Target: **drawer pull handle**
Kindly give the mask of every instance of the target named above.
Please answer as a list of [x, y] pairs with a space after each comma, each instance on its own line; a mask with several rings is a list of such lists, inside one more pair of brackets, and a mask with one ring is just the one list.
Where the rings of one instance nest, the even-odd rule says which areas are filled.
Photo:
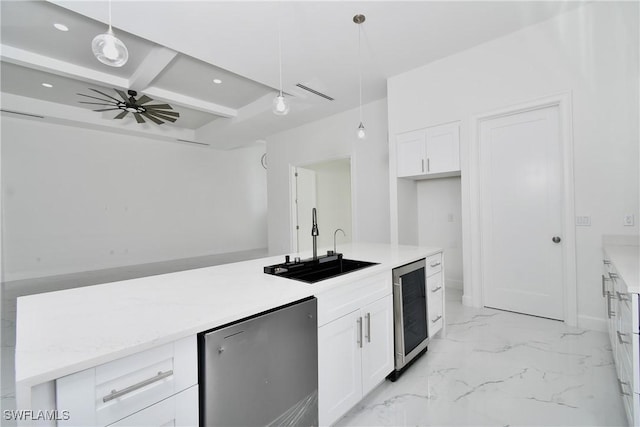
[[616, 292], [617, 296], [620, 301], [630, 301], [630, 300], [626, 295], [621, 293], [617, 291]]
[[615, 312], [612, 311], [611, 306], [611, 300], [612, 296], [611, 292], [607, 291], [607, 311], [608, 317], [609, 319], [615, 316]]
[[439, 286], [431, 290], [432, 293], [435, 293], [442, 289], [442, 286]]
[[606, 259], [603, 259], [603, 264], [606, 265], [610, 265], [611, 263], [611, 261]]
[[624, 392], [623, 385], [629, 385], [629, 383], [628, 382], [624, 382], [619, 379], [618, 378], [619, 389], [620, 387], [620, 392], [621, 394], [626, 396], [630, 396], [630, 394]]
[[441, 319], [442, 319], [442, 315], [438, 315], [437, 317], [431, 320], [433, 324], [434, 323], [435, 323]]
[[626, 336], [627, 334], [619, 332], [621, 331], [616, 331], [618, 338], [620, 344], [630, 344], [630, 342], [626, 341], [623, 340], [622, 336]]
[[434, 268], [441, 265], [441, 262], [433, 262], [435, 263], [430, 263], [430, 267], [433, 268]]
[[610, 278], [610, 279], [614, 279], [618, 278], [618, 275], [616, 273], [610, 272], [608, 274]]
[[612, 280], [602, 275], [602, 296], [605, 297], [606, 295], [606, 286], [605, 281], [610, 280]]
[[164, 372], [159, 371], [157, 375], [151, 378], [147, 379], [118, 391], [114, 389], [111, 393], [103, 397], [102, 399], [104, 403], [120, 397], [136, 390], [173, 375], [173, 369], [168, 371]]

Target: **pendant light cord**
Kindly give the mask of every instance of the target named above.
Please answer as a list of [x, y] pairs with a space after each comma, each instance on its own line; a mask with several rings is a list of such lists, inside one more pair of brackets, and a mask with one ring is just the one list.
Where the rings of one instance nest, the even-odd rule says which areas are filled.
[[108, 3], [109, 21], [109, 30], [112, 30], [112, 13], [111, 4], [111, 0], [109, 0]]
[[359, 109], [360, 121], [362, 124], [362, 72], [361, 49], [361, 25], [363, 24], [358, 24], [358, 46], [359, 78]]
[[[282, 85], [282, 57], [281, 36], [281, 12], [278, 15], [278, 39], [279, 61], [279, 76], [280, 96], [284, 95], [282, 90], [283, 86]], [[281, 10], [281, 6], [279, 3], [279, 9]]]

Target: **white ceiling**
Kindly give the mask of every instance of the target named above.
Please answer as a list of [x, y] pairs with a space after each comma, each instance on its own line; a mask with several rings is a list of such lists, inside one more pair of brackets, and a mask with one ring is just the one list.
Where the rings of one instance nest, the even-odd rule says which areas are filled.
[[[90, 45], [94, 36], [105, 31], [108, 20], [108, 3], [104, 1], [34, 1], [2, 0], [0, 4], [0, 42], [2, 109], [44, 116], [50, 120], [167, 138], [195, 141], [224, 149], [250, 144], [271, 134], [358, 106], [358, 26], [351, 21], [356, 13], [367, 15], [362, 30], [363, 103], [386, 97], [387, 78], [542, 21], [582, 4], [578, 2], [550, 1], [440, 1], [257, 1], [112, 1], [112, 21], [115, 33], [129, 48], [129, 62], [121, 68], [107, 67], [92, 56]], [[181, 116], [175, 124], [138, 124], [131, 118], [113, 121], [114, 112], [91, 112], [76, 93], [90, 94], [89, 87], [113, 93], [113, 88], [135, 90], [157, 100], [170, 103]], [[282, 29], [283, 85], [291, 100], [291, 112], [286, 117], [271, 114], [271, 102], [279, 86], [278, 63], [278, 22]], [[335, 98], [330, 101], [297, 88], [298, 82]], [[61, 32], [52, 27], [55, 22], [69, 26], [69, 32]], [[44, 81], [53, 84], [53, 88], [41, 87]], [[213, 78], [220, 78], [223, 84], [213, 84]]]

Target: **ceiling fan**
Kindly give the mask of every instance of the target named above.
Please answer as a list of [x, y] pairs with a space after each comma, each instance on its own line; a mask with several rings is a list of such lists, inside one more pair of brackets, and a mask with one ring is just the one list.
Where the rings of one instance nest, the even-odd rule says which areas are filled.
[[131, 112], [138, 123], [145, 123], [145, 118], [159, 125], [164, 123], [164, 120], [174, 123], [180, 115], [178, 112], [168, 111], [174, 109], [168, 104], [146, 104], [154, 100], [144, 94], [136, 101], [137, 92], [133, 90], [128, 90], [126, 94], [123, 90], [113, 89], [121, 99], [121, 100], [93, 88], [88, 88], [91, 90], [107, 98], [108, 99], [77, 93], [81, 96], [101, 101], [101, 102], [78, 101], [81, 103], [87, 104], [107, 106], [112, 108], [97, 109], [92, 111], [99, 112], [121, 110], [119, 114], [114, 117], [114, 119], [121, 119]]

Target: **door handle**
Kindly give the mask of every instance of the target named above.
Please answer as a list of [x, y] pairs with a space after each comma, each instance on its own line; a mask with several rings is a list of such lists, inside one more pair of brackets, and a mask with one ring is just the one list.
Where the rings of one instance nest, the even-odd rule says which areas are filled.
[[561, 238], [558, 236], [554, 236], [552, 239], [552, 240], [554, 243], [558, 243], [561, 242]]
[[357, 319], [358, 331], [358, 335], [357, 342], [359, 347], [362, 348], [363, 346], [363, 341], [362, 318], [361, 316]]
[[371, 313], [368, 312], [366, 315], [367, 325], [367, 330], [366, 334], [367, 342], [371, 343]]

